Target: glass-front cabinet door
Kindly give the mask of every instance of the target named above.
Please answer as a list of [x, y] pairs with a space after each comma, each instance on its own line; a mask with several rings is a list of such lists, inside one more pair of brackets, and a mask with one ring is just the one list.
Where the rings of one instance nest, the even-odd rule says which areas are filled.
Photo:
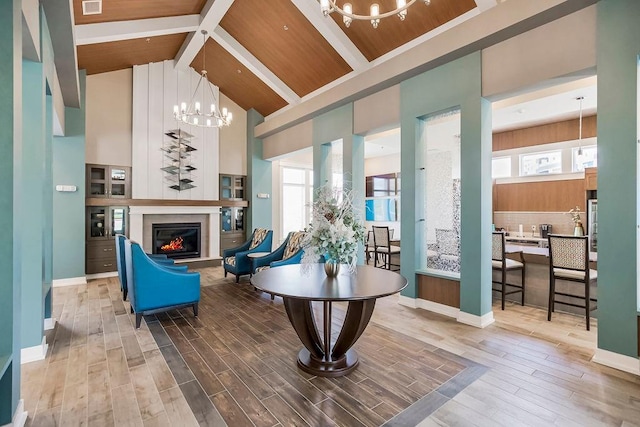
[[233, 231], [232, 214], [232, 208], [221, 208], [221, 230], [223, 233], [227, 233]]
[[111, 238], [117, 234], [127, 235], [128, 217], [128, 207], [110, 207], [110, 227], [109, 231]]
[[106, 166], [92, 165], [88, 167], [88, 197], [104, 198], [108, 196], [108, 167]]
[[106, 231], [108, 217], [107, 219], [108, 212], [106, 207], [88, 207], [87, 230], [87, 240], [99, 240], [106, 239], [108, 235]]
[[110, 170], [110, 186], [109, 193], [110, 197], [117, 198], [127, 198], [127, 190], [128, 172], [125, 168], [111, 167]]
[[240, 232], [245, 230], [244, 229], [244, 209], [242, 208], [235, 208], [234, 214], [235, 230]]

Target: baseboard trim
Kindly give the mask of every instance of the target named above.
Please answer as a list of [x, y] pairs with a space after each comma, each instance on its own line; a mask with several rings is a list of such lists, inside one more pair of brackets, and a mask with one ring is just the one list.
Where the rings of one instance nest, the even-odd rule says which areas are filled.
[[86, 276], [86, 280], [101, 279], [106, 278], [115, 277], [119, 276], [117, 271], [112, 271], [114, 272], [110, 272], [91, 274], [87, 274]]
[[50, 330], [54, 329], [57, 321], [55, 318], [45, 318], [44, 321], [44, 330]]
[[417, 299], [408, 297], [401, 295], [399, 297], [399, 304], [410, 308], [417, 308], [417, 307], [416, 303]]
[[12, 419], [12, 422], [1, 427], [22, 427], [25, 425], [28, 415], [28, 414], [24, 409], [24, 400], [20, 399], [17, 406], [16, 410]]
[[453, 318], [457, 318], [460, 310], [456, 307], [454, 307], [432, 301], [422, 299], [418, 299], [417, 304], [419, 308], [423, 309]]
[[640, 360], [634, 357], [628, 356], [602, 349], [597, 348], [592, 359], [593, 362], [637, 375], [640, 375]]
[[63, 279], [57, 279], [52, 281], [52, 287], [62, 287], [69, 286], [82, 285], [87, 283], [87, 279], [84, 275], [80, 277], [69, 278]]
[[475, 315], [461, 311], [460, 310], [456, 318], [457, 322], [480, 328], [484, 328], [495, 322], [495, 320], [492, 311], [481, 316]]
[[46, 337], [42, 337], [42, 344], [38, 345], [21, 349], [21, 364], [28, 363], [45, 359], [48, 347], [48, 345], [46, 342]]

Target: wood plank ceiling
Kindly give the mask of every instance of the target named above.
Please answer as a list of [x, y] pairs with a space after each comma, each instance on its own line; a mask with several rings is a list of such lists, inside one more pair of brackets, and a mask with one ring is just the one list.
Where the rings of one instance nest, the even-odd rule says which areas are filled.
[[[102, 73], [131, 67], [135, 65], [174, 59], [179, 63], [201, 69], [202, 41], [200, 30], [207, 30], [210, 37], [206, 44], [207, 69], [210, 81], [220, 87], [220, 91], [244, 109], [254, 108], [265, 117], [314, 93], [336, 80], [346, 78], [370, 67], [371, 62], [420, 37], [477, 7], [476, 0], [432, 0], [428, 7], [420, 0], [410, 7], [405, 22], [393, 17], [382, 19], [377, 30], [368, 21], [354, 21], [349, 29], [344, 26], [341, 15], [333, 13], [329, 19], [320, 16], [318, 0], [134, 0], [102, 0], [103, 14], [82, 16], [82, 0], [73, 0], [76, 29], [83, 30], [82, 34], [101, 34], [100, 43], [89, 37], [77, 40], [78, 66], [89, 74]], [[367, 14], [371, 0], [351, 0], [355, 13]], [[178, 18], [192, 18], [196, 24], [189, 28], [169, 28]], [[382, 12], [395, 8], [395, 0], [378, 0]], [[165, 32], [157, 28], [166, 25]]]

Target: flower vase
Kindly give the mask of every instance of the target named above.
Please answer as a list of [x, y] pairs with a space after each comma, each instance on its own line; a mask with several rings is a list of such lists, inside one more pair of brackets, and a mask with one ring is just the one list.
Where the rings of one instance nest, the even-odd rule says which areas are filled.
[[340, 265], [339, 263], [331, 262], [325, 262], [324, 267], [325, 272], [327, 276], [327, 277], [334, 278], [338, 276], [340, 269]]
[[577, 222], [576, 224], [575, 222], [574, 232], [574, 236], [584, 236], [584, 229], [581, 222]]

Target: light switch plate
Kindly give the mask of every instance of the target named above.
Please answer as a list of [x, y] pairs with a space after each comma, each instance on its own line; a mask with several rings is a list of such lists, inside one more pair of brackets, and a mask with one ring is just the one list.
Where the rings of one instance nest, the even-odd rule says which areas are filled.
[[258, 193], [257, 196], [257, 198], [266, 199], [270, 198], [270, 194], [268, 193]]
[[77, 191], [77, 186], [73, 185], [56, 185], [56, 191], [61, 192], [73, 192]]

